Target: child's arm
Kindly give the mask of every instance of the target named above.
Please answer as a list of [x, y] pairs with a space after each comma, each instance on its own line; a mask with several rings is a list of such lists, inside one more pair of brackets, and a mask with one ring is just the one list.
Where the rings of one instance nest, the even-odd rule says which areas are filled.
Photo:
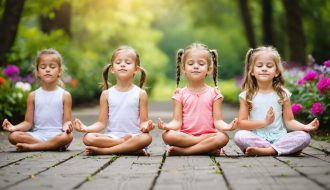
[[256, 120], [252, 121], [248, 119], [248, 107], [246, 101], [242, 99], [240, 99], [240, 105], [238, 121], [238, 125], [240, 129], [245, 130], [253, 130], [265, 127], [273, 122], [275, 118], [275, 114], [272, 107], [268, 110], [266, 116], [264, 120]]
[[108, 116], [108, 90], [104, 90], [101, 95], [100, 100], [100, 109], [98, 121], [93, 124], [89, 126], [84, 125], [79, 119], [75, 119], [74, 126], [75, 129], [80, 132], [99, 132], [105, 128], [106, 128], [107, 124]]
[[220, 98], [214, 102], [213, 107], [213, 112], [214, 124], [215, 128], [221, 131], [231, 131], [236, 129], [238, 125], [237, 124], [237, 118], [236, 118], [229, 124], [227, 124], [224, 120], [223, 122], [222, 115], [222, 109], [221, 109], [223, 98]]
[[71, 118], [72, 118], [72, 98], [70, 93], [66, 91], [65, 92], [63, 96], [63, 110], [64, 114], [63, 119], [64, 123], [62, 129], [64, 131], [67, 133], [71, 133], [73, 129]]
[[34, 107], [35, 92], [31, 92], [28, 96], [27, 101], [27, 107], [25, 115], [25, 120], [17, 125], [13, 125], [6, 119], [4, 120], [2, 125], [4, 130], [7, 131], [11, 132], [18, 131], [27, 131], [31, 128], [33, 123]]
[[182, 104], [177, 101], [178, 100], [173, 100], [173, 108], [174, 106], [173, 115], [173, 120], [166, 124], [159, 118], [158, 119], [158, 128], [164, 130], [177, 130], [181, 128], [182, 124]]
[[283, 119], [286, 126], [287, 127], [292, 130], [299, 131], [306, 131], [308, 132], [317, 130], [319, 126], [319, 122], [316, 117], [313, 121], [306, 125], [301, 123], [294, 119], [294, 116], [292, 112], [290, 100], [288, 100], [284, 102], [283, 107]]
[[154, 126], [151, 120], [148, 120], [148, 98], [147, 93], [143, 90], [141, 90], [140, 95], [139, 109], [140, 111], [140, 129], [143, 133], [147, 133], [153, 129], [154, 127]]

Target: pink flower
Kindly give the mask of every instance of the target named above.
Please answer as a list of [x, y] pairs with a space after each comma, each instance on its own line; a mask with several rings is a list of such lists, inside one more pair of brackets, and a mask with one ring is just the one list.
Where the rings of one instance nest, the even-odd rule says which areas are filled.
[[298, 114], [301, 110], [302, 109], [302, 105], [300, 104], [292, 104], [291, 108], [294, 115]]
[[325, 60], [327, 61], [323, 61], [325, 62], [323, 63], [326, 67], [330, 67], [330, 60]]
[[328, 91], [330, 91], [330, 78], [325, 77], [321, 77], [318, 83], [317, 82], [317, 87], [321, 95], [322, 94], [323, 94], [327, 92]]
[[323, 105], [319, 102], [314, 102], [312, 106], [311, 111], [314, 117], [318, 115], [318, 114], [322, 114], [324, 110], [324, 109]]
[[297, 82], [297, 84], [299, 87], [303, 85], [305, 81], [303, 80], [305, 79], [299, 79]]
[[19, 73], [20, 72], [18, 67], [15, 65], [9, 65], [3, 70], [3, 74], [8, 77], [10, 77], [17, 76]]
[[314, 70], [310, 70], [310, 72], [309, 70], [303, 78], [304, 81], [312, 81], [316, 79], [317, 77], [318, 79], [318, 72]]

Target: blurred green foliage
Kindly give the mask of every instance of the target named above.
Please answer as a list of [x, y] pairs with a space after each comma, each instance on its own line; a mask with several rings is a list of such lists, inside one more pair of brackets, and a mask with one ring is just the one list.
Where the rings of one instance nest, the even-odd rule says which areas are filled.
[[[237, 85], [233, 80], [223, 81], [241, 75], [243, 67], [243, 60], [248, 47], [239, 11], [238, 2], [229, 0], [184, 0], [180, 1], [172, 0], [100, 0], [96, 1], [90, 0], [62, 0], [56, 1], [45, 0], [41, 1], [26, 1], [17, 36], [13, 47], [8, 55], [9, 64], [18, 64], [23, 74], [32, 73], [35, 56], [40, 49], [52, 47], [56, 48], [63, 56], [67, 68], [65, 76], [67, 89], [72, 93], [74, 104], [88, 102], [98, 98], [101, 92], [102, 72], [104, 67], [110, 60], [112, 52], [120, 45], [131, 45], [139, 52], [142, 66], [147, 70], [148, 78], [147, 89], [151, 98], [163, 99], [169, 99], [175, 88], [175, 54], [179, 48], [184, 48], [192, 42], [199, 42], [207, 45], [212, 49], [217, 49], [219, 56], [219, 67], [220, 89], [225, 96], [225, 100], [237, 101]], [[313, 1], [301, 0], [300, 4], [302, 11], [303, 20], [308, 52], [314, 55], [316, 60], [323, 60], [330, 57], [330, 14], [330, 1], [324, 0], [317, 0]], [[70, 3], [72, 9], [71, 18], [71, 33], [70, 37], [61, 29], [53, 30], [49, 34], [41, 31], [40, 16], [54, 18], [55, 14], [54, 9], [58, 8], [64, 2]], [[273, 1], [273, 18], [276, 43], [275, 45], [285, 61], [288, 55], [288, 43], [285, 20], [285, 12], [281, 1]], [[261, 15], [262, 11], [261, 0], [248, 2], [258, 45], [262, 45], [262, 22]], [[0, 12], [2, 16], [5, 0], [0, 0]]]

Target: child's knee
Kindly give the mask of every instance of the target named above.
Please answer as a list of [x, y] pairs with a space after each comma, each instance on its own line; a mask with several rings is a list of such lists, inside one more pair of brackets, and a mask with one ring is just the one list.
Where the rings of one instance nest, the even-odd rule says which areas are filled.
[[67, 134], [66, 132], [64, 136], [65, 136], [65, 142], [68, 143], [72, 142], [73, 138], [73, 134], [71, 133]]
[[163, 140], [166, 144], [170, 144], [168, 143], [175, 141], [175, 139], [174, 132], [171, 130], [167, 130], [169, 131], [164, 131], [162, 135]]
[[94, 135], [90, 133], [88, 133], [84, 135], [83, 139], [83, 143], [87, 146], [91, 146], [93, 143], [95, 139]]
[[235, 144], [240, 144], [242, 143], [242, 139], [247, 137], [247, 131], [243, 130], [240, 130], [236, 132], [234, 136], [234, 140]]
[[8, 139], [10, 143], [15, 145], [16, 143], [17, 145], [18, 140], [20, 137], [18, 136], [20, 136], [22, 132], [16, 131], [14, 132], [9, 133], [8, 138]]
[[146, 146], [150, 145], [152, 141], [152, 136], [149, 134], [143, 134], [143, 136], [141, 144], [144, 144]]
[[215, 140], [219, 145], [221, 147], [225, 146], [229, 141], [229, 138], [227, 134], [223, 133], [220, 133], [215, 136]]

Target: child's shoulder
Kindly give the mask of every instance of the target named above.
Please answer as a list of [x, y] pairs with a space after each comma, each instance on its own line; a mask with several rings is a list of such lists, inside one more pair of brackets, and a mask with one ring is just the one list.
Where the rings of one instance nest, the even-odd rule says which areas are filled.
[[245, 99], [246, 98], [247, 90], [243, 90], [243, 91], [239, 93], [239, 98]]

